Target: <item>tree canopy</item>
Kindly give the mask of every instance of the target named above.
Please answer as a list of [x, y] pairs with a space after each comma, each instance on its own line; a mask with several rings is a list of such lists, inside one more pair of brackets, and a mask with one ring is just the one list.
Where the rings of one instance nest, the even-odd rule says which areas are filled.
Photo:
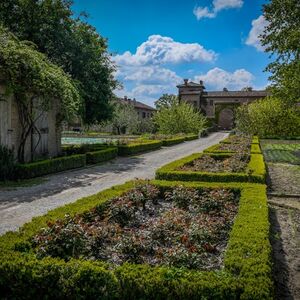
[[104, 120], [110, 117], [112, 112], [110, 101], [117, 83], [114, 79], [113, 75], [115, 68], [111, 61], [107, 48], [107, 41], [96, 32], [95, 28], [91, 26], [80, 17], [75, 17], [71, 9], [72, 1], [66, 0], [8, 0], [0, 2], [0, 22], [12, 32], [20, 39], [30, 41], [37, 45], [37, 50], [47, 55], [52, 62], [62, 67], [65, 72], [70, 74], [72, 78], [78, 82], [78, 86], [82, 100], [81, 110], [81, 115], [85, 123], [89, 124], [98, 121]]
[[37, 98], [39, 102], [39, 109], [42, 111], [47, 111], [56, 99], [60, 101], [60, 115], [61, 119], [67, 119], [76, 114], [80, 103], [80, 95], [74, 81], [58, 66], [50, 62], [48, 58], [43, 54], [35, 50], [33, 46], [25, 42], [19, 40], [4, 28], [0, 26], [0, 74], [6, 86], [6, 93], [13, 93], [17, 103], [20, 122], [22, 130], [21, 133], [21, 141], [18, 150], [18, 161], [24, 162], [24, 149], [26, 140], [32, 129], [36, 128], [35, 123], [39, 116], [36, 116], [32, 110], [32, 101]]
[[300, 4], [299, 0], [273, 0], [264, 5], [264, 16], [268, 23], [261, 37], [262, 45], [266, 46], [266, 51], [275, 56], [275, 60], [267, 66], [266, 70], [271, 72], [272, 74], [270, 78], [273, 83], [273, 93], [290, 103], [299, 101], [300, 97], [300, 14]]
[[155, 106], [158, 110], [163, 108], [167, 108], [170, 107], [175, 104], [178, 104], [179, 101], [177, 96], [172, 94], [164, 94], [156, 101], [155, 102]]
[[174, 101], [173, 105], [163, 107], [155, 113], [154, 117], [154, 121], [158, 127], [158, 131], [164, 134], [191, 133], [198, 133], [204, 129], [206, 125], [206, 118], [192, 107], [191, 105], [184, 102], [180, 103], [178, 101]]

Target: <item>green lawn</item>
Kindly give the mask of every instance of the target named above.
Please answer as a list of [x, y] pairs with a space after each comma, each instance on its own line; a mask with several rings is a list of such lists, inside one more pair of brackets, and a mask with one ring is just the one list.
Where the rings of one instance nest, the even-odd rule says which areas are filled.
[[267, 162], [278, 162], [294, 164], [300, 164], [300, 142], [296, 143], [280, 143], [264, 142], [261, 144], [264, 156]]

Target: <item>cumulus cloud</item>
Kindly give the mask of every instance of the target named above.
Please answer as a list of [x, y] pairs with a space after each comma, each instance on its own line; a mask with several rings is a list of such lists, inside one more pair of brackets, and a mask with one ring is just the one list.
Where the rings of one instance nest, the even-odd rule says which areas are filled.
[[252, 85], [254, 78], [253, 74], [244, 69], [239, 69], [233, 72], [229, 72], [224, 70], [220, 68], [216, 68], [209, 70], [206, 74], [197, 76], [195, 77], [195, 81], [203, 80], [206, 87], [219, 90], [225, 87], [231, 90], [239, 90], [244, 87]]
[[198, 20], [202, 19], [203, 18], [212, 18], [216, 17], [218, 12], [222, 10], [234, 8], [241, 8], [243, 5], [243, 0], [214, 0], [212, 3], [212, 8], [206, 7], [201, 7], [199, 6], [194, 8], [193, 12], [197, 19]]
[[246, 44], [254, 47], [259, 51], [264, 51], [264, 47], [261, 44], [261, 42], [259, 36], [263, 33], [265, 28], [268, 24], [267, 20], [265, 19], [263, 15], [261, 15], [256, 19], [252, 21], [252, 27], [247, 38], [246, 43]]
[[211, 50], [207, 50], [201, 45], [197, 43], [182, 43], [174, 41], [172, 38], [159, 35], [150, 35], [147, 41], [143, 42], [136, 50], [136, 52], [132, 54], [131, 52], [127, 51], [120, 55], [116, 55], [114, 58], [115, 62], [120, 65], [135, 65], [158, 64], [178, 63], [198, 61], [213, 61], [216, 57], [216, 53]]

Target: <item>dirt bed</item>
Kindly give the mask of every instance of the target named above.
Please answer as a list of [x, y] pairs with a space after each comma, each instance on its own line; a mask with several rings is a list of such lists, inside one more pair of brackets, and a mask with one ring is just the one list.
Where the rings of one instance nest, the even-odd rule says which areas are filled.
[[288, 209], [275, 206], [270, 206], [271, 237], [271, 242], [273, 250], [273, 273], [275, 285], [275, 299], [281, 300], [288, 299], [300, 299], [300, 220], [300, 211], [296, 209]]
[[300, 195], [300, 166], [287, 164], [273, 163], [268, 163], [269, 182], [268, 185], [271, 192], [282, 194], [291, 194]]

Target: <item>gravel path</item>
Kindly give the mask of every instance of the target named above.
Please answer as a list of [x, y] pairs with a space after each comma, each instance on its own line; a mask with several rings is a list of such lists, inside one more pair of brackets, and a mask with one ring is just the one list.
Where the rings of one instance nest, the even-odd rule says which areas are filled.
[[31, 220], [32, 217], [44, 214], [50, 210], [68, 203], [73, 202], [80, 198], [91, 195], [108, 188], [135, 178], [154, 178], [155, 170], [164, 164], [196, 152], [199, 152], [227, 137], [228, 134], [224, 132], [219, 132], [211, 134], [207, 137], [154, 151], [140, 155], [129, 157], [119, 157], [109, 162], [91, 167], [63, 172], [62, 173], [45, 176], [46, 181], [38, 185], [27, 187], [21, 187], [10, 189], [0, 188], [0, 235], [11, 230], [16, 230], [25, 223]]

